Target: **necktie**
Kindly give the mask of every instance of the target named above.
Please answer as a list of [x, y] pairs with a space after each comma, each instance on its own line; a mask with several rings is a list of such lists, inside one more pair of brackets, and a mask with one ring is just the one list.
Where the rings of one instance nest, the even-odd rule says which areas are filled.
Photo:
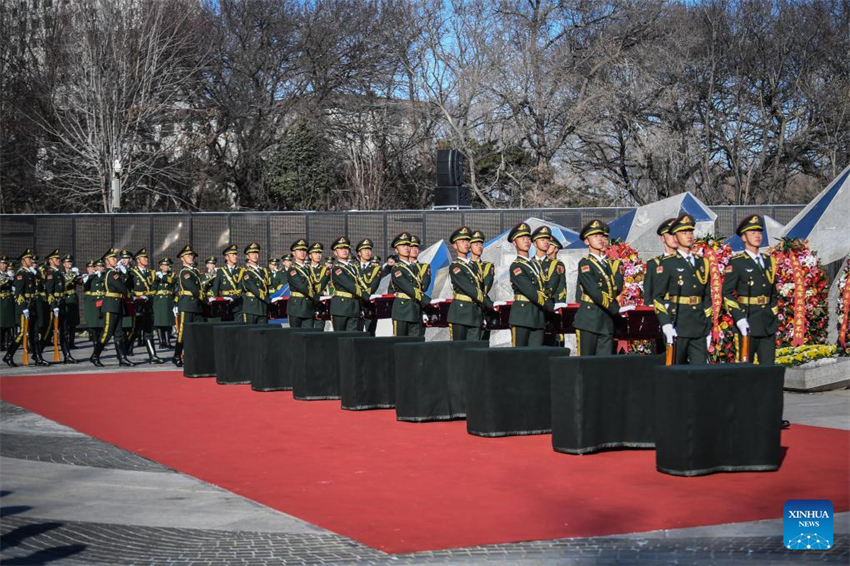
[[761, 255], [758, 256], [758, 263], [762, 270], [764, 270], [764, 266], [763, 259]]

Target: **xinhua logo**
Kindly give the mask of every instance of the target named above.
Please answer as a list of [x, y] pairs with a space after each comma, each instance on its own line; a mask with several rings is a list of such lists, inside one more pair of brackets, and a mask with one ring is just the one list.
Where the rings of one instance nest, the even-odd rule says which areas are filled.
[[833, 504], [828, 500], [790, 500], [785, 503], [783, 524], [784, 530], [784, 546], [789, 549], [798, 550], [826, 550], [831, 548], [833, 544]]

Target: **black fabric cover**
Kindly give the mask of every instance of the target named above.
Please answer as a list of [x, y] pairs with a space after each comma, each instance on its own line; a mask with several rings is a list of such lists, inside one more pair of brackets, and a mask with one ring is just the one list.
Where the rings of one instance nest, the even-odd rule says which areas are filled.
[[189, 322], [183, 330], [184, 349], [183, 356], [184, 365], [183, 370], [184, 377], [196, 378], [201, 377], [215, 377], [215, 359], [213, 353], [214, 334], [213, 330], [215, 326], [238, 324], [233, 322]]
[[290, 340], [292, 360], [293, 397], [298, 400], [313, 400], [340, 399], [340, 381], [339, 342], [341, 338], [368, 337], [368, 332], [329, 332], [307, 333], [293, 333]]
[[488, 341], [440, 341], [412, 344], [400, 344], [395, 346], [395, 378], [397, 419], [403, 421], [420, 422], [461, 418], [466, 417], [465, 385], [469, 370], [466, 362], [468, 350], [488, 347]]
[[551, 433], [551, 393], [549, 363], [550, 358], [569, 355], [569, 349], [546, 347], [511, 348], [475, 349], [468, 352], [469, 357], [467, 361], [469, 372], [466, 397], [467, 413], [467, 429], [470, 434], [489, 437]]
[[249, 363], [248, 374], [250, 376], [252, 389], [256, 391], [265, 392], [292, 390], [292, 372], [291, 337], [292, 333], [309, 332], [319, 332], [323, 330], [316, 328], [292, 328], [282, 327], [278, 324], [269, 324], [269, 328], [261, 331], [252, 338], [256, 343], [256, 351]]
[[732, 471], [772, 471], [779, 468], [782, 454], [780, 441], [783, 400], [784, 367], [744, 364], [724, 364], [720, 365], [678, 366], [664, 367], [658, 372], [655, 391], [656, 418], [655, 425], [657, 470], [665, 473], [682, 476], [693, 476]]
[[584, 454], [612, 448], [654, 448], [654, 384], [657, 373], [664, 364], [664, 356], [611, 355], [607, 356], [566, 357], [550, 359], [552, 440], [554, 451], [572, 454]]
[[349, 410], [386, 409], [395, 407], [395, 380], [394, 345], [399, 343], [424, 342], [424, 337], [360, 337], [339, 339], [340, 368], [340, 381], [342, 408]]
[[214, 337], [216, 369], [216, 380], [218, 384], [250, 384], [251, 380], [248, 370], [250, 360], [258, 354], [256, 346], [252, 342], [252, 337], [256, 335], [255, 331], [264, 328], [254, 325], [237, 324], [218, 326], [214, 327]]

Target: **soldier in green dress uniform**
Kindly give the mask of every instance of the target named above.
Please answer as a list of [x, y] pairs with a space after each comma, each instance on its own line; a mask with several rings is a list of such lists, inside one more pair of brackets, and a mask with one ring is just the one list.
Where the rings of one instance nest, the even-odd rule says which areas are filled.
[[174, 303], [174, 275], [170, 269], [173, 263], [170, 258], [166, 257], [159, 260], [159, 268], [156, 273], [154, 285], [153, 311], [154, 321], [154, 326], [157, 330], [161, 349], [171, 348], [171, 337], [175, 319], [173, 311]]
[[53, 318], [47, 333], [42, 339], [48, 341], [52, 337], [63, 353], [63, 364], [73, 364], [78, 363], [71, 354], [67, 342], [67, 335], [64, 331], [66, 314], [65, 291], [66, 278], [61, 266], [62, 257], [58, 249], [47, 256], [48, 264], [44, 272], [45, 280], [45, 290], [51, 312]]
[[90, 362], [98, 367], [103, 367], [100, 356], [109, 340], [113, 339], [117, 357], [120, 366], [131, 366], [136, 365], [127, 358], [125, 347], [126, 339], [125, 331], [122, 322], [125, 312], [125, 301], [129, 299], [130, 293], [123, 273], [119, 268], [119, 261], [118, 257], [121, 252], [115, 249], [110, 249], [103, 257], [106, 267], [103, 277], [103, 296], [101, 303], [100, 310], [104, 318], [104, 327], [100, 337], [95, 346]]
[[319, 327], [320, 321], [315, 320], [315, 309], [313, 297], [314, 289], [312, 282], [312, 272], [310, 266], [305, 263], [308, 252], [308, 245], [306, 240], [302, 238], [297, 240], [291, 244], [290, 249], [293, 255], [294, 261], [287, 275], [290, 288], [290, 297], [287, 304], [287, 315], [290, 328], [310, 328]]
[[269, 281], [270, 281], [269, 291], [270, 295], [274, 294], [283, 289], [284, 284], [283, 279], [284, 272], [280, 269], [281, 263], [279, 258], [270, 258], [268, 262]]
[[20, 266], [15, 273], [13, 287], [16, 315], [18, 322], [18, 334], [3, 359], [10, 367], [16, 367], [14, 356], [17, 350], [23, 343], [26, 335], [26, 346], [30, 351], [35, 365], [42, 366], [50, 365], [41, 357], [40, 338], [37, 321], [37, 270], [34, 266], [34, 260], [35, 254], [27, 248], [19, 257]]
[[[371, 296], [377, 293], [381, 278], [381, 268], [380, 264], [375, 262], [373, 256], [373, 243], [370, 239], [366, 238], [357, 243], [356, 250], [359, 261], [357, 267], [358, 275], [363, 292], [362, 299], [364, 303], [370, 300]], [[371, 336], [375, 336], [378, 319], [359, 319], [357, 330], [366, 330]]]
[[204, 294], [204, 299], [212, 298], [215, 296], [213, 292], [213, 285], [217, 275], [217, 258], [214, 256], [209, 256], [205, 261], [205, 270], [202, 276], [202, 283]]
[[707, 362], [707, 341], [710, 337], [712, 311], [709, 264], [707, 258], [696, 258], [691, 251], [694, 241], [695, 220], [688, 214], [682, 214], [669, 230], [677, 239], [678, 246], [676, 254], [663, 259], [657, 268], [653, 283], [653, 304], [668, 345], [675, 343], [675, 363], [703, 364]]
[[[130, 273], [132, 284], [131, 290], [134, 301], [136, 324], [133, 331], [141, 334], [151, 364], [161, 364], [165, 361], [157, 356], [156, 349], [153, 339], [154, 322], [153, 301], [156, 296], [156, 275], [150, 268], [150, 259], [146, 249], [142, 248], [134, 256], [136, 265], [130, 269]], [[136, 335], [131, 335], [128, 339], [128, 344], [132, 344]]]
[[13, 288], [14, 274], [11, 268], [11, 262], [7, 255], [0, 255], [0, 350], [5, 351], [10, 347], [11, 343], [14, 339], [14, 333], [16, 324], [14, 294]]
[[760, 253], [765, 225], [763, 218], [758, 215], [753, 215], [740, 223], [735, 232], [744, 241], [745, 251], [733, 256], [726, 268], [723, 286], [724, 304], [731, 314], [736, 323], [736, 334], [735, 338], [739, 362], [741, 358], [743, 343], [742, 336], [749, 336], [749, 348], [747, 360], [764, 365], [775, 365], [776, 335], [778, 324], [778, 293], [775, 285], [776, 267], [774, 258]]
[[104, 319], [98, 304], [103, 299], [105, 263], [102, 259], [98, 259], [93, 262], [93, 271], [84, 281], [83, 287], [85, 300], [85, 311], [86, 323], [89, 333], [89, 337], [93, 346], [99, 341], [104, 325]]
[[[323, 260], [323, 256], [324, 248], [322, 243], [317, 242], [311, 245], [309, 249], [309, 256], [310, 262], [309, 266], [311, 277], [311, 283], [313, 287], [313, 299], [314, 307], [319, 304], [321, 298], [326, 292], [326, 288], [330, 280], [330, 272], [329, 267]], [[323, 326], [322, 321], [316, 321], [316, 328]]]
[[271, 301], [270, 278], [268, 270], [258, 265], [260, 249], [259, 243], [254, 242], [245, 247], [246, 263], [242, 278], [243, 300], [242, 319], [246, 324], [263, 324], [268, 322], [268, 307]]
[[410, 252], [409, 257], [410, 263], [414, 265], [418, 271], [421, 282], [422, 290], [426, 293], [430, 292], [432, 277], [431, 267], [429, 263], [420, 263], [418, 260], [420, 249], [421, 241], [419, 237], [415, 235], [410, 235]]
[[183, 366], [182, 353], [183, 355], [184, 330], [187, 323], [204, 320], [202, 303], [205, 297], [203, 287], [202, 276], [194, 266], [195, 259], [197, 255], [188, 244], [179, 252], [178, 257], [183, 263], [175, 278], [175, 292], [177, 327], [178, 333], [172, 363], [179, 368]]
[[52, 331], [53, 323], [53, 313], [47, 297], [46, 288], [46, 277], [47, 261], [40, 262], [37, 255], [33, 257], [36, 264], [36, 318], [29, 323], [36, 325], [39, 333], [39, 340], [38, 345], [40, 349], [39, 355], [43, 355], [43, 351], [46, 347], [49, 336]]
[[553, 311], [553, 302], [547, 296], [539, 263], [529, 257], [529, 251], [532, 245], [530, 226], [523, 222], [512, 228], [508, 235], [508, 241], [514, 244], [517, 256], [510, 266], [510, 280], [514, 294], [509, 320], [512, 338], [511, 342], [513, 347], [539, 346], [543, 344], [545, 320], [545, 313]]
[[[128, 301], [132, 300], [132, 277], [130, 271], [132, 267], [133, 254], [129, 250], [123, 249], [119, 251], [119, 261], [117, 268], [120, 272], [125, 285], [130, 292], [127, 299]], [[125, 342], [125, 352], [128, 357], [134, 355], [134, 351], [135, 342], [128, 340], [129, 336], [134, 335], [137, 321], [135, 316], [129, 316], [126, 308], [122, 320], [122, 326], [124, 330]]]
[[279, 281], [283, 290], [288, 285], [288, 273], [292, 266], [294, 259], [292, 253], [286, 253], [281, 259], [281, 270], [279, 276]]
[[[482, 293], [489, 298], [489, 293], [493, 286], [495, 275], [495, 268], [493, 263], [482, 259], [486, 239], [484, 234], [479, 230], [474, 230], [470, 242], [470, 260], [472, 264], [476, 269], [479, 275]], [[480, 340], [489, 341], [490, 337], [490, 330], [486, 330], [482, 329]]]
[[82, 277], [78, 268], [74, 266], [74, 258], [69, 254], [62, 257], [63, 272], [65, 279], [65, 301], [66, 311], [62, 331], [65, 336], [68, 349], [72, 350], [76, 348], [75, 341], [77, 328], [80, 322], [80, 308], [78, 290], [82, 283]]
[[392, 306], [393, 336], [424, 336], [423, 315], [423, 307], [430, 303], [430, 297], [426, 294], [425, 287], [421, 278], [422, 272], [417, 265], [410, 262], [410, 247], [411, 237], [409, 233], [403, 232], [393, 239], [392, 245], [399, 257], [399, 261], [392, 266], [391, 275], [390, 290], [396, 295]]
[[[549, 263], [544, 274], [544, 284], [550, 297], [556, 305], [565, 305], [567, 301], [566, 268], [562, 261], [558, 257], [558, 252], [563, 247], [560, 241], [553, 236], [550, 240], [549, 245], [546, 252]], [[559, 333], [546, 333], [544, 336], [544, 345], [550, 346], [563, 347], [565, 344], [564, 335]]]
[[492, 300], [482, 291], [481, 275], [476, 265], [472, 264], [469, 258], [470, 241], [473, 233], [469, 228], [464, 226], [454, 231], [450, 237], [450, 241], [456, 253], [456, 257], [449, 266], [450, 277], [453, 289], [453, 297], [448, 313], [448, 321], [451, 340], [480, 340], [482, 331], [483, 309], [492, 307]]
[[588, 247], [590, 253], [578, 263], [578, 282], [575, 296], [580, 304], [574, 320], [578, 355], [610, 355], [614, 353], [613, 344], [614, 323], [615, 317], [634, 309], [633, 305], [620, 307], [617, 299], [622, 291], [624, 282], [619, 261], [611, 261], [605, 255], [609, 242], [609, 229], [606, 223], [596, 219], [584, 226], [579, 236]]
[[330, 306], [330, 312], [332, 324], [334, 331], [357, 331], [361, 318], [361, 301], [364, 297], [364, 290], [361, 286], [357, 266], [349, 261], [351, 244], [347, 237], [343, 236], [335, 240], [332, 246], [336, 261], [331, 271], [331, 275], [333, 287], [333, 296]]
[[223, 297], [231, 302], [231, 312], [234, 320], [242, 320], [242, 287], [241, 282], [244, 275], [244, 268], [237, 266], [238, 258], [238, 247], [234, 243], [223, 250], [225, 259], [225, 265], [217, 270], [216, 275], [211, 288], [211, 296], [216, 297]]
[[674, 235], [670, 233], [672, 226], [675, 222], [677, 218], [670, 218], [661, 223], [656, 230], [661, 240], [663, 248], [663, 254], [652, 258], [646, 263], [646, 271], [643, 282], [643, 295], [644, 305], [653, 306], [652, 300], [654, 292], [653, 285], [657, 269], [665, 257], [675, 254], [678, 244]]

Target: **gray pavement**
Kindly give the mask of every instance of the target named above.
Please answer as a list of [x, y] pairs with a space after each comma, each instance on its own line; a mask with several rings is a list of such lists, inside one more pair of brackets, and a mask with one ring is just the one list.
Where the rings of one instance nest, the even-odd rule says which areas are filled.
[[[850, 512], [835, 516], [836, 545], [829, 551], [805, 552], [787, 550], [781, 545], [782, 519], [602, 537], [537, 541], [397, 555], [390, 555], [170, 469], [5, 402], [0, 402], [0, 560], [4, 564], [425, 564], [477, 564], [497, 562], [515, 564], [752, 564], [809, 563], [850, 564]], [[785, 416], [793, 422], [850, 430], [850, 390], [824, 393], [785, 395]], [[18, 368], [1, 375], [25, 375], [91, 371], [89, 364], [45, 368]], [[139, 366], [131, 371], [174, 369], [169, 366]], [[119, 370], [117, 363], [107, 359], [107, 372]]]

